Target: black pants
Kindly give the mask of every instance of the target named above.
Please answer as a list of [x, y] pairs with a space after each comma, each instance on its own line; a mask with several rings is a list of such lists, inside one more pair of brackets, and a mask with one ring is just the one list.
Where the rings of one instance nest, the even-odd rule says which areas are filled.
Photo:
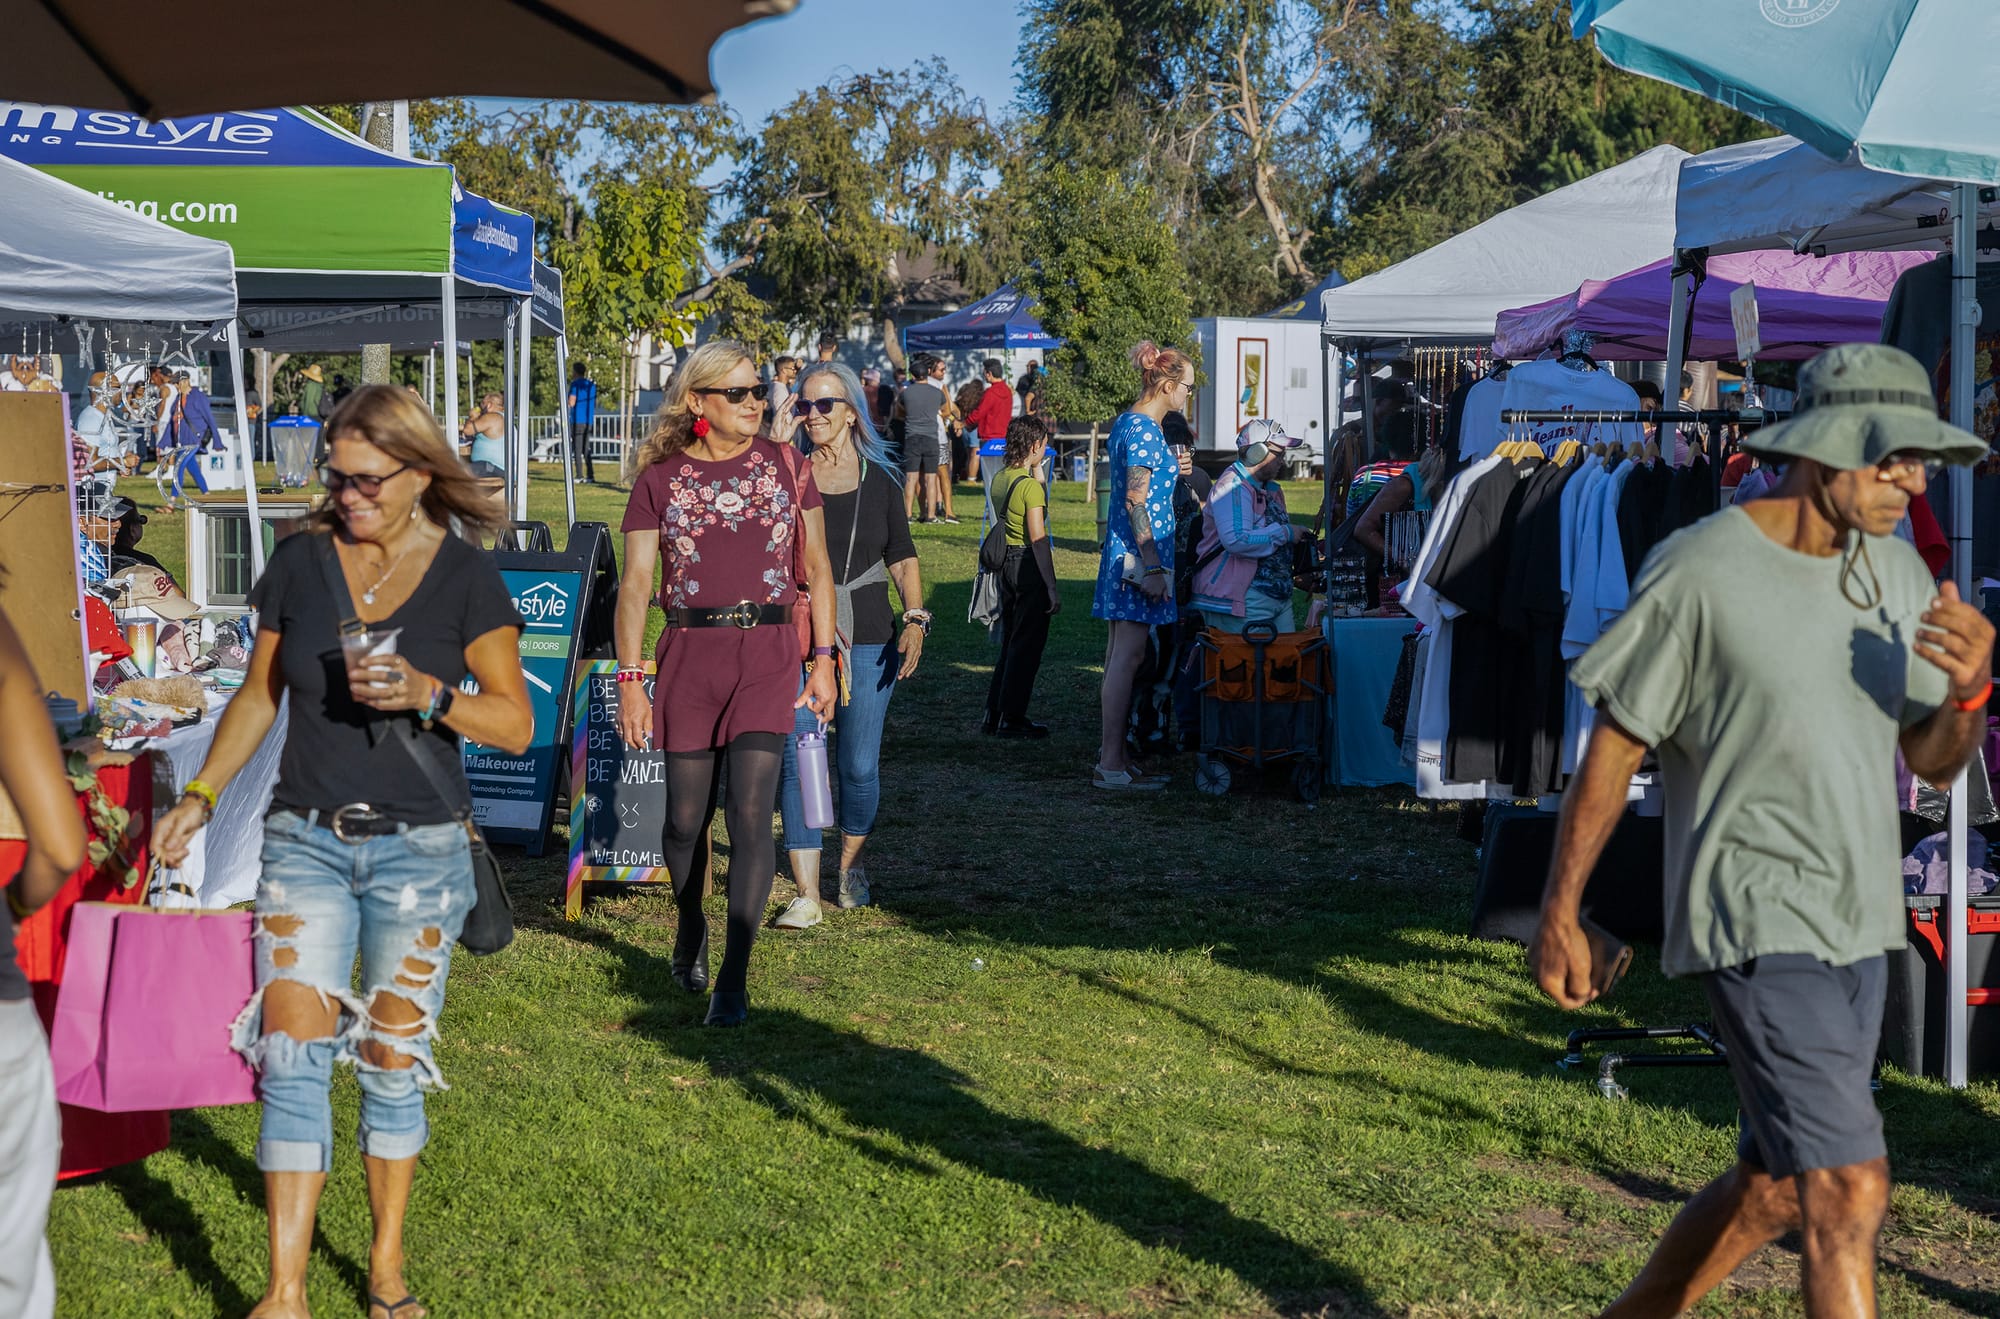
[[1009, 547], [1001, 578], [1002, 629], [1001, 648], [988, 689], [987, 721], [1024, 719], [1049, 634], [1050, 616], [1048, 609], [1049, 587], [1034, 556], [1026, 547]]
[[571, 427], [571, 434], [569, 447], [572, 473], [594, 484], [594, 459], [590, 449], [591, 427], [574, 423]]

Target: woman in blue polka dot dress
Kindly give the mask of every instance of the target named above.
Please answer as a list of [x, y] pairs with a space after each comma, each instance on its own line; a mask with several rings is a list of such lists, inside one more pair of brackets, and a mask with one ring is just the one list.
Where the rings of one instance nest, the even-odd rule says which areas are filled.
[[[1194, 363], [1185, 353], [1144, 342], [1132, 351], [1144, 385], [1138, 404], [1115, 420], [1108, 440], [1110, 503], [1092, 613], [1110, 624], [1101, 695], [1102, 747], [1092, 778], [1096, 787], [1120, 790], [1159, 790], [1165, 779], [1140, 773], [1127, 755], [1126, 734], [1134, 680], [1145, 653], [1149, 627], [1174, 622], [1177, 612], [1173, 596], [1173, 494], [1178, 468], [1160, 426], [1167, 412], [1185, 410], [1195, 377]], [[1136, 559], [1142, 573], [1136, 586], [1124, 579], [1128, 555]]]

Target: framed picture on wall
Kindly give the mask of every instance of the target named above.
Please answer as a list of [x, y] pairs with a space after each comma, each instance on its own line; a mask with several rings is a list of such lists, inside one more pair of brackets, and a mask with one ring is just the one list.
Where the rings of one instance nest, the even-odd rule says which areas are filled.
[[1268, 415], [1268, 387], [1267, 383], [1268, 339], [1262, 338], [1238, 338], [1236, 426], [1238, 430], [1250, 420]]

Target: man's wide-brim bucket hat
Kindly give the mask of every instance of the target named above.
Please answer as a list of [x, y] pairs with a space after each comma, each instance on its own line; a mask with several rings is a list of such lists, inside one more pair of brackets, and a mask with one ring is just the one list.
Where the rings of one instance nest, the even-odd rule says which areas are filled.
[[1925, 453], [1952, 465], [1972, 465], [1986, 456], [1987, 446], [1973, 435], [1939, 419], [1929, 377], [1913, 355], [1883, 344], [1844, 344], [1829, 349], [1809, 361], [1799, 372], [1797, 398], [1790, 420], [1745, 436], [1741, 446], [1758, 457], [1781, 462], [1807, 458], [1839, 471], [1873, 467], [1897, 453]]

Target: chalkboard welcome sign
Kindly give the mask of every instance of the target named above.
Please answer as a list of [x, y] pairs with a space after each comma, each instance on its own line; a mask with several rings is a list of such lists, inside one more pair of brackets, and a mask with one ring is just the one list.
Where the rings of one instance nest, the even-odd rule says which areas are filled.
[[[580, 663], [573, 692], [570, 837], [571, 849], [564, 910], [572, 919], [580, 914], [585, 883], [670, 883], [662, 848], [667, 804], [664, 755], [660, 750], [634, 751], [625, 746], [616, 725], [619, 703], [615, 661], [603, 660]], [[644, 685], [649, 697], [654, 693], [653, 666], [649, 661]]]

